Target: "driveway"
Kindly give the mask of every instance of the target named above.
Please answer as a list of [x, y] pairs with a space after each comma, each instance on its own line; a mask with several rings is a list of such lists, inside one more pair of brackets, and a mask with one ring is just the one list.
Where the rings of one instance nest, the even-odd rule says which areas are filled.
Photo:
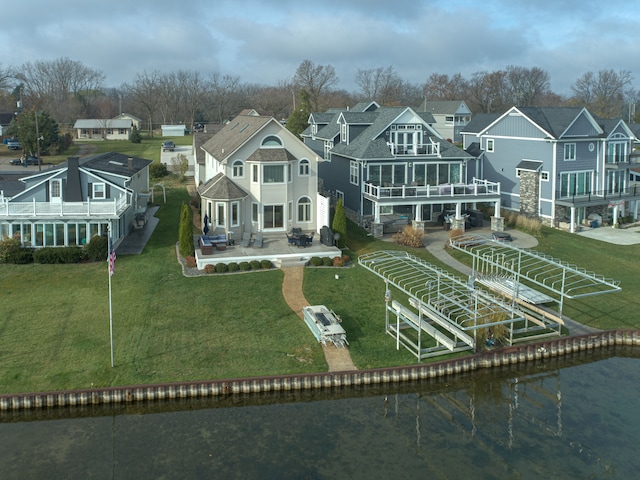
[[186, 176], [193, 176], [194, 172], [194, 163], [192, 149], [192, 145], [176, 145], [174, 152], [161, 152], [161, 157], [160, 159], [161, 163], [166, 165], [169, 171], [174, 172], [178, 170], [178, 168], [175, 164], [177, 161], [179, 155], [183, 155], [187, 158], [189, 167], [187, 171]]

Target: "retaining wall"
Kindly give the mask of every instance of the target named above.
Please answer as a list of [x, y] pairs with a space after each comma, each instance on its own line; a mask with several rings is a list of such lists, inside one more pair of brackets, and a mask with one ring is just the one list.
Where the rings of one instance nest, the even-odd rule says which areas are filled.
[[532, 361], [605, 347], [620, 346], [640, 346], [640, 330], [611, 330], [576, 336], [556, 338], [534, 343], [503, 348], [443, 361], [409, 366], [339, 372], [277, 376], [133, 386], [125, 386], [82, 390], [0, 395], [0, 410], [40, 409], [84, 405], [113, 404], [185, 398], [208, 397], [235, 394], [248, 394], [297, 390], [324, 389], [403, 382], [428, 379], [482, 369]]

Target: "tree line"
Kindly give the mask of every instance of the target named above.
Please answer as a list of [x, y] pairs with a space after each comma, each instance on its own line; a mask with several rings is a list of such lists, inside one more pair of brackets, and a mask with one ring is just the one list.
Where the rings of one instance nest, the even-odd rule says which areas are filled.
[[607, 118], [621, 117], [633, 121], [640, 92], [635, 89], [633, 75], [627, 70], [614, 71], [610, 69], [584, 73], [571, 85], [569, 97], [551, 91], [549, 73], [540, 68], [511, 65], [497, 71], [480, 71], [471, 75], [431, 73], [422, 84], [403, 80], [393, 65], [357, 70], [354, 80], [357, 89], [351, 92], [338, 88], [339, 78], [333, 66], [317, 64], [309, 60], [302, 61], [291, 77], [270, 85], [241, 82], [241, 77], [217, 72], [206, 74], [193, 70], [139, 72], [131, 82], [110, 88], [105, 87], [105, 73], [68, 58], [59, 58], [54, 60], [39, 60], [12, 67], [0, 67], [0, 109], [14, 111], [19, 100], [25, 110], [45, 112], [66, 131], [79, 118], [110, 119], [125, 111], [143, 119], [144, 129], [150, 131], [162, 124], [184, 124], [188, 126], [207, 123], [222, 123], [232, 118], [245, 108], [252, 108], [283, 120], [295, 113], [303, 124], [309, 111], [323, 111], [330, 107], [343, 107], [357, 102], [374, 100], [383, 105], [405, 105], [417, 107], [425, 100], [464, 100], [474, 114], [501, 112], [512, 106], [584, 106], [597, 115]]

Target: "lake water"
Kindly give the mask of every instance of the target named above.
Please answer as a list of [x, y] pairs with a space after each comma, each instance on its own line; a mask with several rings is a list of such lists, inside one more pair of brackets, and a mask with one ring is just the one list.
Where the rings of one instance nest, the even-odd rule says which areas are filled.
[[533, 479], [638, 478], [640, 467], [640, 350], [619, 349], [613, 352], [590, 352], [586, 355], [412, 384], [322, 392], [298, 392], [290, 394], [211, 399], [93, 409], [64, 409], [48, 412], [4, 414], [0, 427], [0, 479], [48, 478], [145, 479], [149, 478], [336, 479], [420, 478], [437, 479]]

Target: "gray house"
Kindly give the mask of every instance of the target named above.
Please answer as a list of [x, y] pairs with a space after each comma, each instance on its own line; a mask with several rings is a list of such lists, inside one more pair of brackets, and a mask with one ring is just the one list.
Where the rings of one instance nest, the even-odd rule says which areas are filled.
[[149, 166], [152, 161], [116, 153], [105, 153], [86, 159], [71, 157], [64, 163], [50, 169], [27, 176], [11, 183], [5, 182], [0, 193], [0, 238], [19, 236], [23, 245], [31, 247], [85, 245], [93, 236], [106, 234], [110, 228], [115, 247], [133, 227], [136, 216], [146, 212], [149, 187]]
[[[430, 113], [419, 112], [409, 107], [381, 107], [375, 102], [359, 104], [352, 108], [311, 114], [309, 118], [310, 125], [302, 134], [305, 143], [325, 160], [318, 165], [321, 190], [336, 199], [341, 199], [348, 215], [359, 224], [370, 228], [375, 236], [410, 223], [422, 229], [426, 222], [436, 222], [445, 213], [455, 213], [454, 228], [464, 228], [464, 211], [478, 202], [500, 202], [500, 183], [483, 181], [478, 175], [479, 165], [475, 157], [447, 141], [432, 127], [434, 120]], [[497, 223], [495, 229], [502, 229]]]
[[459, 100], [441, 101], [431, 101], [425, 99], [418, 110], [422, 112], [430, 113], [433, 117], [435, 123], [432, 126], [444, 139], [458, 143], [462, 141], [461, 132], [464, 128], [472, 119], [472, 112], [464, 101]]
[[631, 215], [637, 219], [637, 201], [640, 197], [640, 189], [630, 183], [631, 170], [637, 159], [634, 151], [638, 138], [631, 127], [622, 120], [607, 120], [596, 117], [585, 108], [573, 107], [544, 108], [540, 107], [513, 107], [501, 115], [477, 116], [462, 132], [464, 149], [477, 153], [481, 162], [480, 176], [490, 181], [501, 183], [501, 206], [542, 220], [549, 225], [565, 227], [572, 231], [579, 225], [593, 225], [594, 220], [604, 219], [616, 225], [620, 215]]

